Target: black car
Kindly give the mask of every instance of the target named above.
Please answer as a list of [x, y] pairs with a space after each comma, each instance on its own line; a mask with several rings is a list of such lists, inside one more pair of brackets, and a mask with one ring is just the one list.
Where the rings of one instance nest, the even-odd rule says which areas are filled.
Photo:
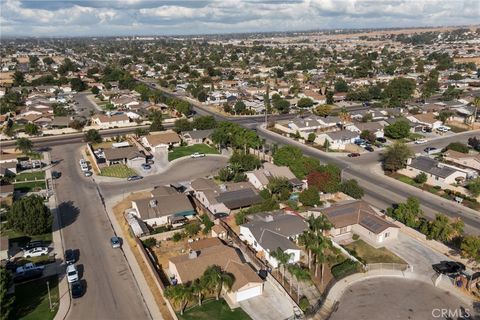
[[440, 263], [432, 265], [432, 268], [438, 273], [448, 275], [453, 275], [465, 271], [465, 265], [459, 262], [451, 261], [441, 261]]
[[77, 281], [71, 283], [71, 292], [72, 298], [80, 298], [83, 294], [83, 288], [81, 283], [78, 279]]
[[76, 260], [75, 258], [75, 254], [73, 250], [71, 249], [67, 249], [64, 256], [65, 262], [67, 265], [74, 264]]
[[375, 149], [371, 146], [366, 146], [364, 149], [370, 152], [373, 152], [374, 150]]
[[19, 283], [22, 282], [39, 278], [43, 275], [43, 269], [30, 269], [32, 270], [23, 271], [25, 272], [15, 274], [14, 279], [13, 279], [15, 283]]
[[61, 176], [61, 172], [55, 171], [53, 171], [52, 174], [52, 178], [55, 179], [59, 179]]
[[376, 140], [381, 143], [386, 143], [387, 141], [387, 139], [382, 137], [378, 137]]

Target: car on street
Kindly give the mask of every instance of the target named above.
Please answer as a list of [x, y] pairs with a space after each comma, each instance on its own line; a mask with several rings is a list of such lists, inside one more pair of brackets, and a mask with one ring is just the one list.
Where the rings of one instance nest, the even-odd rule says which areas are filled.
[[89, 168], [87, 164], [82, 165], [80, 166], [82, 171], [85, 172], [89, 171]]
[[68, 265], [66, 270], [67, 276], [67, 281], [70, 283], [74, 282], [79, 280], [78, 270], [74, 264], [69, 264], [71, 265]]
[[428, 147], [424, 149], [424, 152], [428, 153], [426, 154], [431, 154], [436, 153], [438, 149], [434, 147]]
[[152, 167], [148, 164], [142, 164], [141, 166], [143, 170], [150, 170], [151, 168]]
[[85, 177], [89, 177], [93, 175], [94, 174], [90, 171], [85, 171], [84, 174]]
[[380, 142], [381, 143], [386, 143], [387, 141], [387, 139], [383, 137], [379, 137], [375, 139], [377, 140], [376, 141]]
[[14, 282], [17, 283], [18, 283], [35, 279], [40, 278], [43, 274], [43, 269], [37, 269], [33, 270], [28, 270], [20, 273], [16, 273], [13, 278]]
[[82, 287], [81, 281], [77, 280], [77, 281], [71, 283], [71, 292], [72, 298], [80, 298], [83, 294], [83, 285]]
[[87, 163], [84, 159], [80, 159], [79, 162], [80, 166], [88, 164]]
[[372, 146], [368, 145], [364, 147], [364, 149], [370, 152], [374, 152], [374, 148]]
[[462, 272], [466, 270], [465, 265], [459, 262], [453, 261], [441, 261], [441, 262], [437, 264], [433, 264], [432, 267], [434, 271], [440, 274], [450, 275], [454, 275]]
[[143, 179], [143, 177], [141, 176], [136, 175], [132, 176], [129, 176], [127, 179], [127, 181], [134, 181]]
[[26, 271], [35, 270], [43, 270], [44, 268], [44, 266], [38, 266], [33, 263], [28, 263], [22, 266], [17, 267], [15, 271], [17, 273], [22, 273]]
[[52, 171], [52, 178], [55, 179], [59, 179], [61, 176], [61, 172], [56, 171]]
[[205, 157], [205, 154], [203, 153], [196, 152], [192, 154], [191, 157], [192, 158], [198, 158]]
[[117, 237], [115, 236], [111, 238], [110, 241], [112, 248], [120, 248], [121, 246], [121, 241], [119, 237]]
[[451, 128], [446, 126], [441, 126], [437, 128], [437, 131], [444, 132], [449, 132], [447, 131], [451, 130]]
[[37, 247], [24, 251], [24, 252], [23, 256], [26, 258], [42, 256], [47, 255], [49, 250], [48, 247]]
[[422, 144], [427, 143], [427, 140], [425, 139], [417, 139], [419, 140], [415, 140], [415, 144]]
[[360, 153], [354, 153], [356, 152], [352, 153], [349, 153], [347, 156], [351, 158], [355, 157], [359, 157], [360, 155]]
[[75, 258], [75, 254], [73, 250], [72, 249], [68, 249], [65, 251], [64, 258], [65, 262], [67, 265], [72, 264], [74, 264], [76, 259]]

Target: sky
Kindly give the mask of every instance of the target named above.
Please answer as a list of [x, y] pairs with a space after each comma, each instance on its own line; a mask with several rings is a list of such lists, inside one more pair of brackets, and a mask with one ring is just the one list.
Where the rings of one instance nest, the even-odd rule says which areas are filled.
[[175, 35], [278, 31], [290, 31], [328, 29], [409, 27], [467, 25], [478, 24], [480, 20], [480, 0], [281, 0], [195, 0], [191, 1], [175, 0], [72, 0], [66, 1], [44, 0], [0, 0], [0, 36], [31, 36], [35, 37], [58, 36], [108, 36], [131, 35]]

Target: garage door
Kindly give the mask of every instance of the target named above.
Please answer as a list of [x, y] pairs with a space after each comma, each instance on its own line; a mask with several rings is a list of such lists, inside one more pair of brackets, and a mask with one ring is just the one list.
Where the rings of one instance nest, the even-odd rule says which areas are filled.
[[258, 285], [258, 286], [237, 292], [236, 296], [237, 302], [238, 302], [252, 298], [258, 296], [262, 294], [262, 285]]

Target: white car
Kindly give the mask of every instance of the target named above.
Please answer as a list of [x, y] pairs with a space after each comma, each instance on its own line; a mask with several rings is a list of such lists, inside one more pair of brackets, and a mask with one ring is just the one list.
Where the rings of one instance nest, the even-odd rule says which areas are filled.
[[89, 168], [87, 164], [83, 164], [85, 165], [81, 165], [81, 170], [84, 172], [89, 171]]
[[196, 158], [205, 157], [205, 154], [203, 153], [196, 152], [192, 154], [191, 157], [192, 158]]
[[88, 164], [87, 163], [84, 159], [80, 159], [79, 162], [80, 166]]
[[427, 140], [425, 139], [419, 139], [415, 141], [415, 144], [423, 144], [427, 142]]
[[447, 131], [451, 130], [451, 128], [446, 126], [441, 126], [437, 128], [438, 131], [445, 132], [449, 132]]
[[24, 251], [24, 252], [23, 256], [26, 258], [42, 256], [47, 255], [49, 250], [48, 247], [37, 247]]
[[75, 265], [71, 264], [72, 265], [68, 265], [66, 271], [67, 275], [67, 279], [69, 283], [71, 283], [79, 280], [79, 277], [78, 272]]

